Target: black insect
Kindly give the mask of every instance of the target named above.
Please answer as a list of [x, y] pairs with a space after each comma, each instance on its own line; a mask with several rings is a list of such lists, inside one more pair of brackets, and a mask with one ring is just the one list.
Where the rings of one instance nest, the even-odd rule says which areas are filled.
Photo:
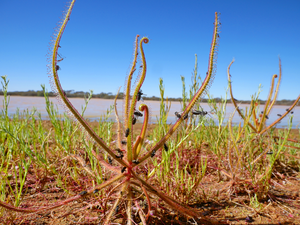
[[262, 114], [265, 112], [261, 111], [261, 115]]
[[277, 114], [277, 116], [281, 117], [282, 115], [281, 114]]
[[108, 161], [110, 165], [112, 165], [112, 161], [113, 162], [111, 158], [109, 157], [108, 156]]
[[208, 112], [207, 111], [193, 110], [192, 113], [194, 115], [198, 115], [203, 116], [207, 115]]
[[128, 143], [126, 141], [122, 140], [121, 143], [122, 145], [126, 145]]
[[61, 59], [57, 60], [57, 63], [62, 61], [64, 59], [61, 55], [57, 53], [57, 54], [60, 58]]
[[83, 196], [83, 195], [87, 194], [87, 191], [82, 191], [79, 195]]
[[142, 95], [144, 95], [142, 91], [143, 90], [139, 90], [137, 96], [137, 101], [140, 101], [142, 99]]
[[125, 132], [125, 137], [128, 137], [130, 130], [128, 127]]
[[175, 114], [178, 119], [182, 118], [181, 117], [181, 114], [176, 111]]
[[117, 151], [119, 155], [116, 155], [117, 158], [119, 158], [123, 159], [124, 155], [122, 151], [118, 148], [115, 150]]
[[56, 65], [56, 71], [60, 70], [60, 69], [59, 65]]
[[265, 114], [266, 119], [268, 119], [270, 118], [266, 115]]
[[153, 150], [151, 154], [151, 157], [154, 157], [156, 153], [156, 150]]
[[137, 119], [138, 118], [134, 117], [132, 119], [132, 124], [135, 125], [137, 120]]
[[[182, 115], [180, 113], [176, 112], [175, 113], [176, 117], [179, 119], [180, 119]], [[183, 119], [186, 120], [188, 118], [188, 114], [184, 115]]]
[[289, 108], [287, 108], [286, 111], [289, 111]]
[[136, 164], [139, 164], [139, 162], [140, 161], [136, 160], [131, 161]]
[[247, 216], [245, 219], [247, 223], [248, 222], [249, 223], [254, 222], [253, 218], [251, 216]]
[[164, 148], [166, 152], [168, 151], [168, 147], [166, 143], [164, 143]]
[[98, 190], [100, 189], [95, 189], [93, 192], [94, 194], [100, 191]]
[[187, 171], [190, 176], [191, 174], [191, 170], [189, 168], [185, 171]]
[[271, 155], [274, 153], [271, 151], [270, 151], [265, 154]]
[[119, 205], [117, 205], [115, 211], [115, 213], [118, 213], [119, 209]]
[[135, 116], [142, 117], [144, 115], [140, 112], [138, 111], [135, 111], [134, 114]]
[[291, 114], [295, 113], [293, 112], [292, 110]]
[[126, 167], [123, 167], [121, 171], [121, 173], [124, 173], [126, 169]]

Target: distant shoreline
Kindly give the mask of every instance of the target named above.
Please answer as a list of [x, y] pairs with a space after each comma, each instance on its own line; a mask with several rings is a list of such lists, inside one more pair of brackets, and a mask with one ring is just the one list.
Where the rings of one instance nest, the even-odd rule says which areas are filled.
[[[41, 96], [10, 96], [10, 99], [8, 107], [8, 114], [13, 116], [17, 112], [21, 114], [28, 111], [34, 110], [41, 119], [48, 119], [48, 113], [46, 109], [46, 105], [45, 98]], [[101, 116], [108, 115], [108, 111], [111, 111], [109, 116], [110, 119], [115, 119], [114, 114], [112, 111], [112, 107], [114, 104], [114, 99], [108, 99], [92, 98], [88, 104], [84, 115], [91, 120], [99, 119]], [[150, 112], [150, 124], [156, 121], [160, 114], [160, 110], [161, 102], [145, 99], [144, 102], [140, 102], [137, 104], [147, 104]], [[226, 104], [226, 111], [223, 122], [228, 121], [230, 117], [233, 124], [244, 123], [235, 111], [235, 106], [231, 103]], [[269, 119], [265, 122], [269, 125], [278, 118], [278, 114], [283, 114], [289, 106], [283, 105], [275, 105], [268, 115]], [[174, 101], [172, 103], [168, 113], [167, 123], [174, 123], [176, 120], [175, 112], [182, 112], [182, 102]], [[202, 110], [208, 112], [208, 116], [212, 118], [217, 125], [218, 123], [218, 119], [214, 112], [214, 110], [210, 104], [211, 103], [200, 102]], [[48, 97], [53, 104], [58, 114], [64, 115], [65, 111], [65, 107], [60, 102], [56, 96]], [[84, 98], [69, 98], [72, 104], [81, 114], [82, 107], [85, 103]], [[293, 127], [300, 126], [300, 106], [298, 106], [293, 109]], [[117, 99], [117, 109], [121, 117], [123, 116], [124, 106], [124, 99]], [[283, 119], [277, 127], [286, 127], [289, 123], [289, 116]], [[251, 104], [243, 103], [239, 105], [240, 109], [245, 110]], [[3, 102], [4, 96], [0, 96], [0, 102]], [[261, 102], [260, 106], [260, 110], [265, 107]], [[143, 121], [141, 119], [137, 122]]]
[[[30, 90], [25, 92], [19, 91], [8, 92], [8, 95], [12, 96], [27, 97], [44, 97], [44, 94], [42, 90], [40, 91], [36, 91]], [[65, 91], [68, 98], [84, 98], [84, 97], [89, 95], [89, 92], [85, 92], [81, 91], [79, 92], [69, 91]], [[103, 92], [99, 94], [93, 94], [92, 99], [115, 99], [116, 94], [115, 96], [111, 93], [103, 93]], [[293, 104], [295, 100], [290, 100], [285, 99], [281, 100], [277, 100], [274, 105], [284, 105], [288, 106]], [[145, 100], [156, 101], [161, 101], [161, 98], [155, 96], [149, 97], [144, 96], [146, 97], [141, 97]], [[237, 100], [238, 105], [239, 104], [250, 104], [252, 100]], [[182, 102], [182, 98], [174, 98], [170, 97], [172, 98], [168, 98], [167, 97], [168, 101], [177, 102]], [[214, 98], [211, 100], [213, 100], [217, 103], [221, 103], [221, 98]], [[122, 99], [124, 98], [124, 94], [120, 92], [117, 99]], [[204, 103], [209, 103], [209, 99], [204, 98], [200, 101]], [[50, 97], [56, 97], [56, 96], [53, 92], [49, 92], [48, 95]], [[261, 104], [263, 104], [267, 101], [258, 99], [259, 100]], [[227, 103], [232, 103], [231, 98], [227, 99]], [[0, 96], [3, 96], [3, 93], [0, 89]], [[300, 106], [300, 100], [297, 104], [297, 106]]]

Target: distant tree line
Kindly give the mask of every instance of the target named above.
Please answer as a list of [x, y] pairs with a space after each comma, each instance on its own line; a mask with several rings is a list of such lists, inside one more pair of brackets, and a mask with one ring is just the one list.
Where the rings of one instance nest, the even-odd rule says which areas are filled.
[[[32, 90], [27, 90], [29, 91], [18, 91], [8, 92], [8, 95], [13, 96], [34, 96], [43, 97], [44, 95], [43, 91], [41, 90], [36, 91]], [[89, 92], [78, 91], [70, 90], [66, 90], [65, 93], [67, 97], [72, 98], [84, 98], [84, 96], [88, 96]], [[111, 92], [107, 93], [102, 92], [98, 94], [93, 94], [92, 98], [109, 99], [113, 99], [116, 97]], [[277, 101], [276, 102], [277, 105], [292, 105], [295, 100], [290, 100], [285, 99]], [[161, 101], [161, 98], [155, 96], [149, 97], [144, 96], [146, 97], [141, 97], [145, 100]], [[237, 100], [238, 103], [245, 103], [249, 104], [252, 102], [249, 100]], [[182, 101], [182, 98], [168, 98], [169, 101]], [[118, 99], [123, 99], [124, 97], [124, 93], [120, 92], [118, 96]], [[54, 97], [57, 95], [53, 92], [48, 92], [49, 97]], [[214, 98], [213, 100], [218, 103], [222, 101], [222, 99], [220, 98]], [[201, 99], [201, 102], [207, 103], [210, 99]], [[263, 100], [259, 100], [262, 105], [266, 102]], [[0, 96], [3, 95], [3, 92], [0, 88]], [[228, 99], [228, 103], [231, 103], [231, 99]], [[299, 101], [297, 105], [300, 105]]]

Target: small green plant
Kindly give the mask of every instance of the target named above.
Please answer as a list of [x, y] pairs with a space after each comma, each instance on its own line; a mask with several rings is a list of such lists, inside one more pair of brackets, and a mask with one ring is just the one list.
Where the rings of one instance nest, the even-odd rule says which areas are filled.
[[231, 62], [227, 71], [231, 100], [235, 107], [235, 110], [243, 120], [243, 126], [239, 125], [237, 128], [233, 128], [231, 121], [233, 116], [230, 119], [228, 125], [229, 136], [227, 157], [229, 164], [227, 169], [221, 170], [224, 175], [228, 177], [230, 181], [222, 190], [229, 186], [229, 194], [246, 192], [251, 195], [260, 200], [267, 198], [271, 182], [271, 175], [274, 169], [275, 162], [279, 159], [280, 153], [286, 149], [286, 144], [291, 128], [291, 121], [287, 132], [284, 136], [280, 137], [273, 135], [274, 130], [273, 127], [291, 112], [291, 111], [296, 105], [300, 98], [300, 94], [292, 105], [288, 108], [284, 114], [280, 115], [278, 119], [268, 126], [266, 126], [266, 120], [269, 119], [269, 114], [276, 101], [281, 80], [281, 62], [279, 58], [279, 78], [274, 93], [275, 80], [278, 76], [273, 74], [269, 95], [263, 111], [258, 110], [260, 103], [258, 99], [260, 89], [257, 95], [252, 97], [250, 108], [243, 111], [238, 107], [237, 100], [233, 97], [230, 71], [230, 67], [234, 61]]
[[[220, 25], [218, 13], [215, 13], [214, 29], [213, 36], [209, 58], [208, 70], [205, 78], [198, 90], [194, 90], [193, 96], [189, 102], [184, 102], [184, 111], [178, 115], [175, 124], [170, 127], [168, 131], [161, 131], [162, 137], [153, 145], [145, 145], [145, 136], [148, 126], [149, 111], [147, 104], [141, 104], [137, 109], [137, 103], [140, 99], [142, 94], [141, 87], [144, 81], [146, 74], [146, 60], [143, 45], [148, 43], [149, 39], [145, 37], [139, 39], [139, 35], [136, 36], [135, 43], [134, 58], [130, 72], [127, 78], [127, 84], [125, 94], [124, 122], [118, 120], [117, 143], [118, 148], [108, 145], [90, 126], [78, 111], [76, 110], [68, 99], [60, 83], [58, 75], [59, 66], [58, 51], [63, 33], [69, 20], [70, 16], [75, 0], [73, 0], [70, 5], [55, 39], [51, 58], [50, 73], [54, 91], [64, 105], [69, 115], [76, 120], [80, 127], [87, 135], [90, 140], [98, 145], [98, 148], [87, 148], [86, 151], [90, 153], [105, 169], [111, 173], [110, 179], [85, 190], [72, 197], [62, 201], [50, 207], [28, 208], [21, 208], [13, 207], [1, 201], [0, 205], [9, 209], [21, 212], [38, 212], [44, 210], [50, 210], [67, 204], [81, 198], [101, 192], [106, 189], [108, 192], [106, 202], [111, 201], [110, 208], [106, 205], [107, 212], [103, 216], [104, 224], [108, 224], [112, 221], [115, 214], [121, 211], [126, 212], [123, 219], [130, 225], [134, 222], [134, 217], [133, 205], [136, 209], [135, 211], [144, 225], [151, 214], [152, 207], [151, 199], [155, 196], [163, 201], [173, 209], [178, 211], [187, 216], [197, 218], [206, 223], [215, 222], [202, 216], [194, 209], [184, 204], [164, 193], [156, 188], [147, 180], [147, 176], [143, 176], [137, 173], [138, 169], [142, 167], [145, 163], [151, 164], [153, 158], [163, 151], [168, 151], [168, 147], [167, 142], [185, 120], [188, 116], [189, 112], [194, 109], [195, 104], [210, 86], [215, 75], [216, 71], [217, 45], [218, 47]], [[141, 61], [140, 70], [138, 76], [138, 81], [131, 97], [132, 78], [137, 66], [137, 60], [139, 54]], [[142, 128], [138, 135], [133, 134], [136, 117], [144, 117]], [[67, 151], [71, 151], [72, 145], [70, 141], [71, 135], [67, 144], [62, 140], [56, 141]], [[145, 198], [147, 203], [148, 212], [145, 216], [141, 209], [140, 200]], [[197, 186], [205, 173], [206, 163], [202, 162], [202, 174], [200, 178], [193, 182]], [[57, 131], [63, 135], [65, 127], [57, 124]], [[81, 162], [82, 158], [75, 155], [74, 158]], [[179, 144], [183, 143], [186, 138], [181, 138]], [[95, 171], [88, 170], [92, 175]], [[56, 115], [54, 113], [52, 119], [54, 120]], [[51, 106], [48, 111], [51, 115]], [[94, 165], [93, 169], [99, 168]], [[66, 133], [73, 133], [71, 130]], [[164, 115], [163, 110], [160, 114]], [[165, 120], [160, 122], [164, 124]]]
[[[258, 98], [260, 91], [258, 93], [256, 97], [252, 96], [251, 104], [249, 111], [247, 109], [245, 113], [241, 111], [237, 104], [237, 100], [233, 97], [230, 70], [232, 64], [233, 64], [234, 60], [229, 64], [227, 72], [230, 91], [231, 100], [235, 107], [237, 112], [247, 125], [249, 125], [252, 130], [257, 134], [261, 135], [281, 121], [285, 117], [289, 114], [296, 105], [300, 99], [300, 94], [298, 97], [286, 112], [279, 116], [279, 118], [267, 127], [265, 126], [267, 118], [269, 120], [269, 115], [276, 101], [280, 85], [282, 73], [281, 66], [281, 61], [279, 58], [279, 77], [277, 74], [273, 75], [270, 90], [269, 95], [267, 100], [263, 111], [259, 111], [259, 103]], [[278, 80], [275, 91], [274, 93], [275, 79], [278, 77]], [[252, 118], [253, 123], [250, 122]]]

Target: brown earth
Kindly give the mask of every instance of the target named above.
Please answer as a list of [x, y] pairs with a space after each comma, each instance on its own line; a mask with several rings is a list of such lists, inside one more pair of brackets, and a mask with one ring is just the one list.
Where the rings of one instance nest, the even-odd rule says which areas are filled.
[[[201, 200], [189, 205], [196, 209], [206, 218], [212, 218], [230, 224], [300, 224], [300, 198], [299, 194], [300, 186], [299, 170], [295, 168], [292, 173], [288, 169], [276, 172], [274, 180], [277, 181], [272, 184], [268, 194], [268, 198], [257, 203], [249, 204], [249, 197], [246, 193], [238, 194], [232, 194], [229, 187], [235, 185], [224, 179], [220, 182], [216, 171], [209, 169], [200, 184], [200, 188], [211, 195], [204, 195], [199, 192], [201, 196]], [[0, 222], [2, 224], [101, 224], [101, 219], [100, 215], [103, 214], [103, 196], [90, 195], [81, 199], [75, 201], [65, 206], [50, 211], [26, 214], [13, 212], [6, 209]], [[69, 194], [55, 183], [55, 179], [51, 176], [47, 176], [39, 183], [43, 183], [43, 188], [28, 188], [21, 201], [20, 207], [27, 208], [47, 206], [75, 195], [86, 188], [84, 181], [74, 184], [72, 189], [68, 190]], [[205, 224], [200, 220], [196, 220], [187, 218], [168, 208], [164, 203], [154, 197], [152, 209], [152, 216], [146, 224]], [[121, 208], [116, 216], [115, 224], [125, 224], [121, 219], [124, 213]], [[29, 172], [27, 179], [27, 184], [37, 176]], [[299, 130], [292, 130], [292, 137], [299, 137]], [[45, 127], [51, 128], [51, 124], [47, 121], [43, 121]], [[200, 154], [201, 150], [197, 149], [193, 149], [192, 154]], [[144, 210], [147, 215], [147, 205]], [[203, 148], [208, 147], [204, 144]], [[137, 220], [137, 224], [140, 224]]]

